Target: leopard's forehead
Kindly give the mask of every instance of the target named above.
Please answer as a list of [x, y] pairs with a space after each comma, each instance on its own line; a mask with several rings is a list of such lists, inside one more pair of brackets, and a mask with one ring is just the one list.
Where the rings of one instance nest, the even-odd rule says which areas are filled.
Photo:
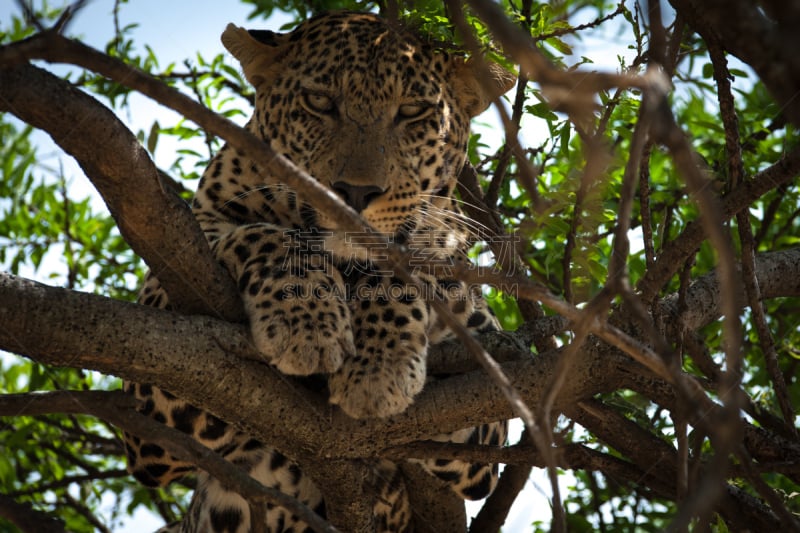
[[[333, 13], [320, 16], [301, 23], [289, 36], [290, 47], [286, 60], [292, 78], [305, 85], [302, 89], [331, 89], [350, 98], [429, 98], [437, 95], [444, 80], [446, 55], [418, 39], [412, 32], [371, 14], [359, 13]], [[290, 85], [286, 88], [297, 89], [302, 87]]]
[[[401, 53], [421, 47], [421, 41], [411, 32], [402, 27], [370, 13], [357, 13], [335, 12], [318, 16], [301, 23], [289, 34], [289, 42], [298, 45], [292, 48], [300, 53], [308, 51], [327, 49], [341, 53], [344, 58], [355, 60], [363, 60], [375, 52], [365, 52], [358, 55], [358, 51], [379, 51], [384, 55], [390, 55], [394, 52]], [[305, 59], [315, 60], [314, 56]]]

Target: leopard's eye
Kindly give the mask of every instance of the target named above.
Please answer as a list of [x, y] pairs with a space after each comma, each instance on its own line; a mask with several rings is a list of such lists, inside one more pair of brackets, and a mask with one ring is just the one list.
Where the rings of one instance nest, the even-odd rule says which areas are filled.
[[323, 114], [330, 114], [334, 109], [334, 102], [333, 98], [325, 94], [314, 92], [304, 92], [302, 100], [306, 107], [312, 112]]
[[411, 121], [420, 119], [426, 116], [433, 107], [432, 105], [426, 102], [416, 102], [412, 103], [403, 104], [399, 106], [397, 116], [398, 120], [411, 120]]

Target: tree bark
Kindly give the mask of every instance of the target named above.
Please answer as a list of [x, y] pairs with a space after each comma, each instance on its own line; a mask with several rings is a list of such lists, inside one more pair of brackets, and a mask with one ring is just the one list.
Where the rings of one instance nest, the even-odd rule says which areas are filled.
[[[512, 416], [511, 410], [497, 387], [488, 386], [483, 372], [475, 371], [430, 384], [405, 413], [383, 420], [354, 420], [334, 409], [298, 383], [259, 363], [243, 327], [204, 317], [192, 317], [52, 287], [4, 274], [0, 275], [0, 347], [44, 363], [90, 369], [162, 387], [219, 416], [300, 461], [307, 457], [352, 459], [378, 457], [382, 450], [450, 431]], [[622, 387], [634, 388], [669, 408], [676, 408], [673, 389], [612, 347], [589, 338], [554, 406], [560, 413], [580, 401]], [[532, 356], [519, 348], [518, 341], [511, 339], [506, 347], [509, 354], [517, 350], [518, 358], [502, 365], [527, 403], [536, 406], [555, 374], [558, 350]], [[759, 281], [765, 298], [798, 294], [797, 284], [775, 283], [774, 274], [785, 280], [800, 278], [800, 249], [758, 256]], [[719, 312], [714, 306], [716, 288], [710, 278], [689, 290], [690, 297], [703, 304], [703, 320], [692, 318], [694, 327], [714, 319]], [[772, 448], [750, 451], [760, 457]], [[430, 357], [436, 360], [438, 349], [434, 348]], [[241, 390], [253, 391], [242, 396]]]

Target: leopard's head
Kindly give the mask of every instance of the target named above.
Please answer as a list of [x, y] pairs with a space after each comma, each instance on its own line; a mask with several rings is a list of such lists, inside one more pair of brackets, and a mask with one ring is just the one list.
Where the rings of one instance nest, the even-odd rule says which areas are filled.
[[[494, 64], [491, 68], [492, 78], [481, 84], [475, 64], [462, 56], [442, 51], [418, 39], [414, 34], [373, 14], [338, 12], [319, 16], [302, 23], [288, 34], [248, 30], [229, 25], [222, 37], [223, 44], [239, 61], [247, 78], [256, 90], [255, 112], [249, 127], [276, 150], [339, 195], [381, 233], [393, 234], [425, 223], [424, 217], [452, 203], [451, 195], [465, 159], [470, 119], [485, 110], [492, 100], [512, 87], [515, 77]], [[303, 218], [320, 228], [337, 229], [337, 221], [313, 211], [310, 218], [307, 211]], [[296, 206], [303, 206], [302, 194], [298, 192]]]

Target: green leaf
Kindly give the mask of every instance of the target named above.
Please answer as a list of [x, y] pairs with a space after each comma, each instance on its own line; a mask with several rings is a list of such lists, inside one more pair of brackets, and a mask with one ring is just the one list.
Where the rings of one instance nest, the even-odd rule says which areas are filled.
[[546, 39], [546, 43], [554, 48], [559, 52], [566, 55], [572, 55], [573, 51], [571, 46], [559, 38], [554, 38]]
[[160, 128], [158, 121], [154, 121], [151, 127], [147, 142], [147, 148], [150, 153], [154, 155], [157, 144]]
[[526, 112], [538, 117], [548, 120], [553, 121], [558, 120], [558, 116], [554, 113], [548, 104], [542, 102], [534, 105], [526, 106]]
[[571, 134], [571, 124], [565, 121], [565, 122], [561, 129], [560, 138], [560, 150], [563, 156], [568, 156], [570, 138]]

